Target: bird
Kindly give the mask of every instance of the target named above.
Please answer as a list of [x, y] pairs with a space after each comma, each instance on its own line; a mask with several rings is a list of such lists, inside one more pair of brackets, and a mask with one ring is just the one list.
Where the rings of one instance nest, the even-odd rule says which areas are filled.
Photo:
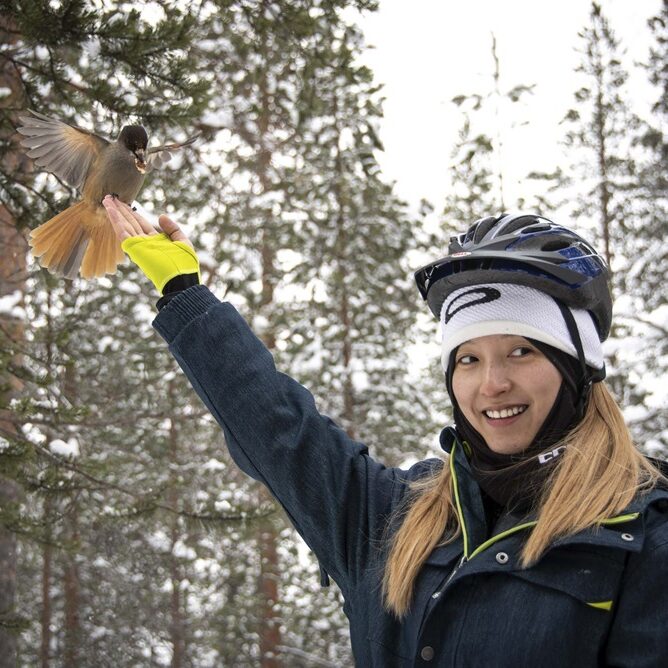
[[192, 145], [199, 135], [192, 136], [182, 143], [172, 143], [148, 148], [147, 130], [142, 125], [127, 125], [122, 128], [116, 140], [109, 140], [95, 133], [29, 109], [20, 116], [17, 131], [22, 137], [20, 143], [37, 166], [49, 171], [80, 192], [80, 200], [30, 232], [29, 243], [33, 255], [41, 265], [54, 274], [73, 280], [79, 273], [84, 280], [115, 273], [118, 265], [125, 257], [102, 203], [102, 199], [109, 193], [131, 206], [140, 191], [147, 173], [164, 165], [175, 151]]

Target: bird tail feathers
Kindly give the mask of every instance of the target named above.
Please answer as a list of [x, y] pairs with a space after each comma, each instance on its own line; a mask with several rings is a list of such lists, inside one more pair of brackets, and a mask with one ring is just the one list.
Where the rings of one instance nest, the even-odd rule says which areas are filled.
[[29, 242], [32, 247], [32, 252], [41, 265], [53, 273], [60, 274], [69, 279], [74, 279], [79, 271], [83, 278], [92, 278], [115, 272], [117, 265], [125, 258], [120, 245], [103, 209], [83, 201], [71, 206], [31, 232]]

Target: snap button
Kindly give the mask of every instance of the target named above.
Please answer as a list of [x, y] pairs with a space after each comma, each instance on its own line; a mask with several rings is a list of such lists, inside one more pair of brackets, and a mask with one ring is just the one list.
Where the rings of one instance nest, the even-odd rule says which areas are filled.
[[621, 536], [622, 539], [626, 541], [632, 541], [634, 540], [634, 536], [632, 534], [626, 533], [622, 533]]
[[431, 661], [434, 657], [434, 649], [430, 646], [426, 646], [422, 648], [420, 655], [423, 660], [427, 661]]
[[500, 564], [506, 564], [509, 560], [509, 556], [504, 552], [500, 552], [495, 555], [496, 561]]

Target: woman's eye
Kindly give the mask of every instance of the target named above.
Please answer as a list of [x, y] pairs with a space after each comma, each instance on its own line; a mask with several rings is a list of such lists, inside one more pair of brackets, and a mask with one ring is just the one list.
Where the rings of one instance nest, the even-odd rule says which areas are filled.
[[460, 364], [467, 365], [472, 363], [477, 359], [472, 355], [463, 355], [457, 359], [457, 363]]
[[532, 353], [534, 351], [530, 348], [525, 346], [522, 346], [517, 348], [512, 351], [511, 355], [515, 357], [522, 357]]

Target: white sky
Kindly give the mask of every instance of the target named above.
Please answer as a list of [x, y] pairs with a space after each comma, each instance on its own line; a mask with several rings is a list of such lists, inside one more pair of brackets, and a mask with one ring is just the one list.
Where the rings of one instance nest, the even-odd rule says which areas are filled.
[[[462, 119], [451, 99], [457, 94], [486, 91], [492, 87], [491, 33], [495, 33], [501, 70], [501, 90], [507, 90], [519, 84], [537, 84], [524, 107], [514, 104], [504, 122], [504, 173], [507, 202], [512, 202], [523, 192], [522, 178], [532, 170], [551, 170], [560, 160], [559, 123], [572, 101], [576, 83], [573, 71], [579, 59], [574, 47], [578, 44], [578, 32], [586, 25], [591, 5], [587, 0], [563, 0], [556, 2], [533, 0], [412, 0], [380, 0], [380, 11], [366, 15], [358, 22], [364, 31], [367, 43], [374, 46], [362, 60], [373, 69], [377, 82], [385, 84], [385, 118], [380, 129], [386, 152], [378, 154], [386, 179], [396, 182], [396, 192], [414, 208], [422, 197], [431, 201], [439, 211], [448, 188], [447, 165]], [[627, 51], [629, 70], [633, 62], [646, 60], [651, 37], [645, 21], [660, 12], [661, 0], [601, 0], [603, 11]], [[642, 111], [651, 95], [642, 72], [632, 72], [633, 94]], [[510, 114], [530, 125], [512, 131]]]

